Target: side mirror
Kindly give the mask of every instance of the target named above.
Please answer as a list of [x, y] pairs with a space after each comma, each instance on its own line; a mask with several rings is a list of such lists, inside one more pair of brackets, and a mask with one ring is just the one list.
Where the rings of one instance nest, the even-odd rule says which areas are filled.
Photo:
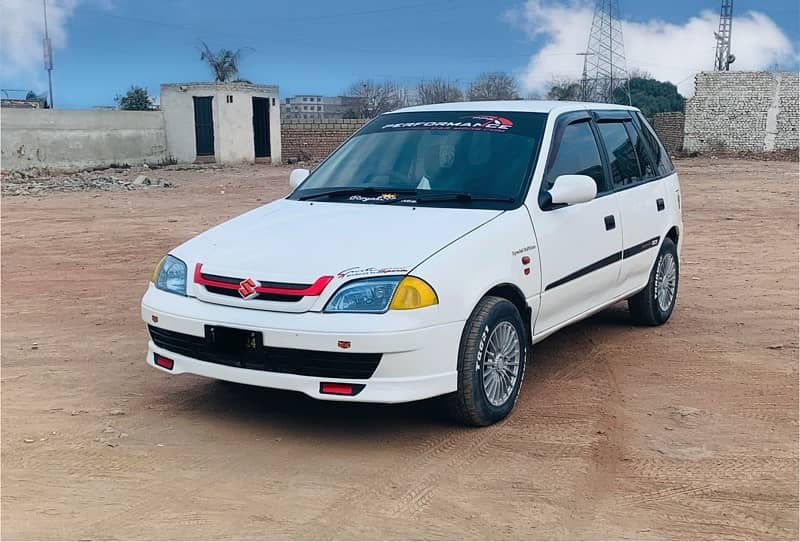
[[593, 178], [585, 175], [562, 175], [556, 178], [552, 188], [548, 191], [552, 205], [562, 204], [573, 205], [588, 202], [594, 199], [597, 194], [597, 185]]
[[293, 169], [290, 174], [289, 183], [292, 189], [296, 189], [309, 175], [309, 169]]

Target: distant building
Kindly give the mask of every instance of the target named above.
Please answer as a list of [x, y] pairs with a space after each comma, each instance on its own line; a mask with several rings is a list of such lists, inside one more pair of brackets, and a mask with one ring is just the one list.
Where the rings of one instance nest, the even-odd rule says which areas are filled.
[[281, 108], [281, 117], [288, 119], [338, 119], [352, 117], [359, 104], [359, 98], [343, 96], [299, 95], [282, 99]]
[[274, 85], [259, 85], [243, 82], [227, 82], [223, 83], [205, 83], [161, 84], [160, 105], [165, 124], [168, 155], [180, 162], [209, 162], [226, 163], [249, 162], [268, 160], [274, 163], [281, 163], [280, 105], [278, 101], [278, 87]]
[[9, 98], [4, 98], [0, 99], [0, 107], [5, 108], [39, 109], [43, 109], [47, 107], [45, 98], [39, 97], [34, 98], [19, 99]]

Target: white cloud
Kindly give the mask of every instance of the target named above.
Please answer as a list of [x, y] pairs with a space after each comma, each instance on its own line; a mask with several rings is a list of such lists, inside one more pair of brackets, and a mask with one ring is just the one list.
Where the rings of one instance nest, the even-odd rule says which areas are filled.
[[[689, 96], [694, 92], [693, 75], [700, 71], [712, 69], [715, 49], [714, 32], [718, 29], [719, 15], [711, 11], [703, 11], [684, 22], [677, 24], [655, 19], [642, 23], [623, 19], [623, 30], [628, 69], [639, 69], [650, 73], [657, 79], [676, 83], [682, 95]], [[584, 58], [575, 54], [586, 49], [593, 11], [592, 4], [584, 0], [561, 2], [542, 0], [528, 0], [524, 5], [507, 13], [505, 19], [524, 28], [532, 39], [544, 41], [541, 49], [532, 56], [520, 79], [528, 91], [543, 92], [553, 78], [580, 78]], [[737, 58], [733, 68], [739, 70], [755, 70], [768, 69], [772, 64], [796, 63], [796, 53], [790, 41], [781, 29], [767, 16], [759, 12], [750, 11], [733, 18], [732, 51]]]
[[[30, 81], [35, 85], [40, 86], [44, 78], [43, 65], [43, 46], [44, 30], [43, 7], [41, 0], [0, 0], [0, 73], [0, 77], [7, 78], [13, 77]], [[67, 45], [67, 22], [79, 4], [89, 1], [109, 7], [109, 0], [47, 0], [48, 30], [54, 51]], [[57, 63], [57, 54], [53, 54]]]

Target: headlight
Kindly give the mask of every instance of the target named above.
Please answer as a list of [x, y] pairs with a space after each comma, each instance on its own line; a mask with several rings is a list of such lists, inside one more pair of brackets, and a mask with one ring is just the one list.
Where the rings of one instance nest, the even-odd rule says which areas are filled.
[[324, 312], [348, 312], [371, 313], [382, 313], [387, 310], [398, 284], [402, 278], [394, 276], [356, 280], [346, 284], [337, 291], [325, 307]]
[[388, 309], [399, 310], [415, 309], [437, 304], [438, 300], [434, 291], [427, 283], [415, 277], [391, 276], [356, 280], [346, 284], [337, 291], [325, 307], [324, 312], [385, 313]]
[[153, 282], [157, 289], [185, 296], [186, 292], [187, 268], [186, 264], [181, 260], [170, 255], [168, 255], [161, 260], [153, 275]]

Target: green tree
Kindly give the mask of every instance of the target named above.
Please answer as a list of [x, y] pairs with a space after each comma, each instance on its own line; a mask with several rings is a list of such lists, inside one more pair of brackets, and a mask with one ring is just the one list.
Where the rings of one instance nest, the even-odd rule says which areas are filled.
[[[639, 108], [645, 117], [652, 118], [656, 113], [663, 112], [684, 111], [685, 99], [679, 94], [676, 86], [669, 82], [663, 82], [652, 78], [640, 77], [632, 77], [629, 84], [632, 105]], [[623, 89], [617, 88], [614, 95], [616, 103], [628, 103]]]
[[115, 98], [118, 104], [119, 109], [124, 110], [146, 111], [154, 109], [154, 105], [152, 99], [149, 95], [147, 89], [139, 86], [132, 86], [125, 95], [117, 95]]
[[550, 84], [550, 88], [545, 97], [550, 100], [567, 101], [580, 101], [582, 93], [582, 86], [580, 81], [578, 81], [567, 79], [558, 79], [554, 78]]
[[241, 49], [232, 50], [223, 48], [216, 52], [212, 51], [205, 42], [201, 42], [202, 46], [200, 50], [201, 54], [201, 60], [205, 61], [211, 69], [214, 75], [216, 82], [224, 82], [238, 80], [239, 64], [242, 55], [245, 49]]

